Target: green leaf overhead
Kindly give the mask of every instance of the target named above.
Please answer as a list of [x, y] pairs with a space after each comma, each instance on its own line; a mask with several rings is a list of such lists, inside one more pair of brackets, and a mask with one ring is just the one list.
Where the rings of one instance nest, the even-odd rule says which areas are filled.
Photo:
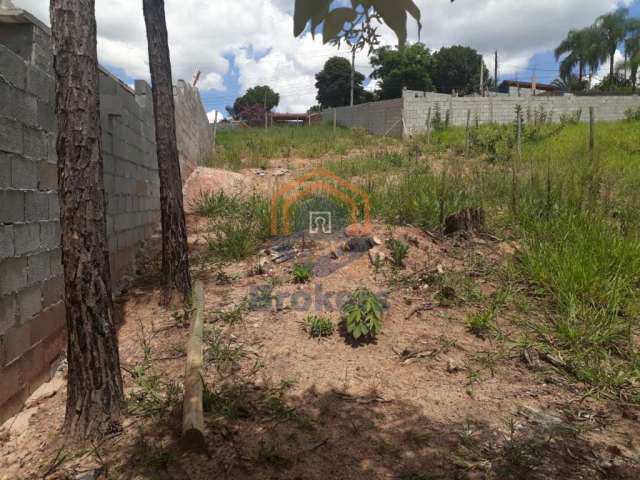
[[312, 34], [317, 27], [328, 14], [331, 0], [296, 0], [294, 18], [294, 36], [299, 36], [305, 29], [308, 23], [312, 21]]
[[[403, 45], [406, 43], [407, 35], [407, 13], [403, 5], [404, 1], [400, 0], [393, 4], [389, 2], [380, 1], [376, 2], [375, 8], [381, 16], [386, 24], [397, 34], [399, 45]], [[414, 3], [410, 0], [407, 0], [411, 3]]]
[[338, 8], [333, 10], [326, 16], [323, 31], [323, 42], [326, 44], [338, 36], [347, 22], [353, 22], [356, 18], [357, 14], [352, 8]]
[[294, 19], [294, 35], [298, 36], [303, 33], [308, 24], [311, 23], [311, 32], [314, 33], [318, 26], [324, 21], [324, 42], [338, 41], [346, 22], [358, 22], [359, 14], [364, 11], [373, 10], [376, 15], [396, 33], [400, 45], [404, 45], [407, 39], [407, 19], [410, 14], [417, 22], [421, 29], [421, 11], [413, 0], [352, 0], [351, 7], [341, 7], [330, 10], [332, 0], [296, 0]]

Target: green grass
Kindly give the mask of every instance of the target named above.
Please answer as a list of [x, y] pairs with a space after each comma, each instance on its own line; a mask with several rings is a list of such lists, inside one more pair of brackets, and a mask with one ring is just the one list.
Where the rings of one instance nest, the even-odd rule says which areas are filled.
[[331, 319], [326, 317], [311, 315], [307, 317], [305, 322], [307, 330], [310, 336], [316, 338], [327, 337], [331, 336], [334, 332], [335, 328], [333, 323]]
[[[578, 379], [594, 386], [625, 393], [625, 398], [639, 403], [640, 357], [636, 338], [640, 313], [639, 289], [640, 259], [640, 200], [638, 190], [640, 183], [640, 122], [627, 122], [596, 124], [596, 149], [592, 158], [588, 150], [588, 126], [583, 124], [546, 125], [531, 129], [525, 139], [521, 160], [513, 150], [501, 157], [483, 145], [473, 145], [474, 154], [484, 158], [463, 160], [454, 167], [448, 165], [440, 177], [424, 168], [410, 172], [396, 185], [382, 185], [376, 194], [376, 213], [383, 218], [432, 228], [440, 226], [442, 217], [461, 206], [477, 205], [486, 208], [493, 231], [522, 242], [523, 248], [517, 264], [521, 277], [537, 291], [545, 293], [556, 306], [547, 324], [533, 324], [545, 348], [561, 355], [567, 366], [567, 371]], [[442, 151], [460, 151], [464, 146], [464, 129], [450, 129], [434, 132], [432, 149]], [[490, 315], [478, 314], [469, 319], [470, 328], [481, 330], [490, 323]], [[480, 128], [502, 130], [507, 137], [512, 126]], [[513, 168], [516, 173], [516, 182], [512, 181]]]
[[[640, 403], [640, 359], [638, 342], [640, 305], [640, 122], [596, 123], [596, 148], [592, 156], [588, 149], [588, 125], [574, 123], [528, 125], [525, 112], [522, 157], [517, 155], [514, 126], [485, 125], [471, 132], [470, 158], [461, 157], [465, 149], [465, 129], [451, 128], [433, 130], [430, 145], [420, 136], [401, 147], [394, 141], [377, 139], [358, 131], [340, 130], [335, 138], [331, 127], [224, 132], [221, 141], [225, 151], [216, 160], [233, 164], [233, 154], [237, 157], [236, 167], [265, 158], [330, 154], [336, 159], [324, 163], [326, 167], [345, 178], [355, 177], [369, 195], [374, 219], [391, 224], [410, 224], [433, 230], [440, 230], [447, 215], [473, 205], [486, 209], [489, 232], [521, 244], [511, 269], [520, 283], [519, 294], [544, 299], [550, 306], [543, 319], [523, 313], [523, 320], [537, 335], [538, 347], [562, 359], [568, 374], [601, 390], [623, 397], [627, 401]], [[264, 210], [258, 201], [248, 205], [241, 199], [224, 198], [202, 203], [203, 210], [222, 226], [242, 216], [259, 219], [253, 229], [266, 238]], [[232, 259], [256, 250], [256, 244], [244, 244], [250, 233], [229, 225], [212, 251]], [[450, 275], [441, 282], [442, 302], [479, 301], [482, 297], [473, 286], [456, 283]], [[482, 330], [493, 322], [493, 311], [469, 319], [469, 328]], [[307, 210], [301, 209], [298, 216], [304, 225]], [[357, 154], [342, 158], [349, 149], [359, 149]], [[428, 154], [420, 160], [419, 152]]]
[[292, 272], [293, 280], [295, 284], [304, 284], [310, 282], [313, 276], [313, 265], [309, 264], [294, 264], [292, 268]]
[[242, 260], [254, 254], [262, 243], [270, 236], [271, 220], [271, 206], [267, 199], [256, 195], [248, 197], [235, 196], [219, 192], [202, 194], [196, 203], [196, 211], [211, 220], [207, 241], [209, 253], [216, 259], [224, 261]]
[[220, 131], [217, 138], [217, 154], [209, 159], [208, 166], [229, 168], [235, 170], [250, 167], [260, 168], [268, 166], [267, 160], [275, 158], [316, 158], [327, 154], [338, 155], [346, 155], [350, 150], [367, 148], [374, 144], [384, 145], [386, 142], [377, 137], [371, 135], [361, 129], [348, 129], [338, 128], [334, 136], [331, 124], [311, 127], [279, 127], [267, 129], [254, 128]]

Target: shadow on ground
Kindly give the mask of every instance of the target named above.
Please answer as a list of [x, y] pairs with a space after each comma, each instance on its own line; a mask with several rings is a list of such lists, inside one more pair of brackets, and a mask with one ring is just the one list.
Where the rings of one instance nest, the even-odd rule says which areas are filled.
[[406, 480], [465, 479], [537, 480], [560, 479], [640, 479], [640, 467], [625, 461], [619, 454], [600, 445], [588, 443], [583, 432], [574, 425], [545, 415], [533, 420], [506, 421], [503, 428], [497, 429], [474, 421], [437, 423], [419, 412], [410, 401], [390, 402], [374, 393], [360, 397], [337, 391], [323, 392], [308, 390], [301, 396], [289, 396], [287, 383], [272, 387], [235, 381], [206, 392], [207, 451], [202, 454], [189, 453], [180, 448], [178, 435], [179, 423], [177, 411], [160, 420], [139, 427], [135, 440], [124, 451], [120, 450], [111, 470], [128, 478], [179, 479], [373, 479], [390, 478]]

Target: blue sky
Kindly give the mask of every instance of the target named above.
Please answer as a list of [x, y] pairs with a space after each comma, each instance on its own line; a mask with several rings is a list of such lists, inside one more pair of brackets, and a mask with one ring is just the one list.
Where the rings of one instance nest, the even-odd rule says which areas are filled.
[[[558, 75], [558, 65], [552, 51], [548, 50], [534, 55], [525, 66], [515, 65], [515, 69], [511, 69], [503, 74], [498, 73], [501, 80], [518, 78], [522, 80], [530, 81], [535, 73], [538, 82], [545, 83], [551, 83]], [[241, 93], [238, 81], [238, 73], [237, 69], [232, 67], [224, 78], [225, 84], [229, 86], [229, 91], [222, 95], [217, 94], [217, 92], [202, 92], [203, 101], [205, 104], [207, 111], [216, 109], [220, 111], [224, 111], [225, 106], [231, 104], [236, 97]], [[631, 5], [630, 9], [633, 15], [640, 16], [640, 0], [637, 0]], [[493, 58], [487, 61], [489, 69], [493, 72]], [[362, 65], [363, 61], [358, 62]]]
[[[321, 34], [314, 41], [309, 34], [297, 39], [293, 38], [292, 0], [165, 0], [174, 79], [182, 78], [190, 82], [196, 69], [202, 72], [199, 88], [207, 111], [223, 111], [246, 89], [257, 84], [268, 84], [281, 94], [280, 111], [304, 111], [315, 102], [315, 75], [329, 56], [337, 54], [349, 58], [349, 53], [321, 43]], [[629, 6], [634, 14], [640, 16], [640, 0], [460, 0], [452, 4], [447, 0], [415, 0], [422, 10], [424, 27], [420, 39], [431, 49], [457, 44], [471, 46], [485, 55], [487, 67], [493, 72], [493, 51], [497, 49], [500, 55], [500, 79], [530, 80], [535, 70], [538, 82], [551, 82], [557, 75], [557, 65], [551, 52], [571, 28], [580, 28], [592, 23], [595, 18], [621, 4]], [[96, 13], [98, 28], [98, 50], [100, 62], [126, 83], [149, 78], [144, 23], [139, 0], [96, 0]], [[48, 0], [13, 0], [16, 6], [26, 9], [48, 24]], [[358, 70], [368, 75], [371, 71], [366, 54], [361, 53], [356, 62]], [[397, 38], [383, 27], [383, 43], [395, 44]], [[414, 23], [410, 22], [409, 41], [418, 41], [418, 32]]]
[[[553, 54], [551, 51], [548, 51], [537, 54], [529, 60], [527, 67], [518, 71], [519, 76], [526, 78], [520, 78], [529, 80], [533, 73], [536, 72], [536, 76], [541, 83], [551, 83], [557, 76], [558, 70], [558, 66]], [[638, 0], [631, 5], [630, 10], [632, 15], [640, 17], [640, 0]]]

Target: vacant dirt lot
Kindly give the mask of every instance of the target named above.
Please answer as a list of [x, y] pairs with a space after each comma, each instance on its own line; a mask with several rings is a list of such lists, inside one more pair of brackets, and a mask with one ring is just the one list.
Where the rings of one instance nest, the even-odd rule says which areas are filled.
[[[206, 284], [206, 451], [196, 455], [180, 447], [181, 384], [189, 311], [161, 309], [156, 282], [158, 256], [152, 253], [141, 264], [136, 280], [117, 301], [120, 347], [129, 408], [122, 431], [91, 444], [75, 445], [58, 433], [64, 414], [64, 369], [52, 385], [33, 399], [25, 412], [2, 427], [0, 451], [1, 478], [273, 479], [593, 479], [640, 479], [637, 408], [589, 395], [586, 385], [576, 384], [564, 372], [562, 359], [539, 352], [530, 340], [534, 334], [521, 318], [537, 316], [543, 323], [550, 310], [546, 300], [527, 285], [510, 279], [508, 266], [520, 246], [485, 234], [447, 238], [412, 226], [373, 225], [373, 232], [387, 261], [373, 262], [368, 254], [343, 252], [344, 231], [326, 240], [299, 239], [294, 258], [279, 264], [271, 261], [274, 244], [266, 243], [259, 254], [239, 262], [212, 263], [207, 256], [207, 221], [192, 214], [189, 219], [194, 275]], [[385, 300], [383, 332], [374, 342], [355, 344], [346, 334], [341, 322], [340, 303], [358, 286], [366, 286]], [[189, 184], [187, 197], [192, 203], [202, 191], [225, 188], [240, 192], [273, 189], [274, 169], [259, 175], [250, 170], [235, 174], [201, 169]], [[311, 339], [305, 321], [310, 314], [330, 317], [337, 329], [331, 337]], [[392, 237], [410, 246], [403, 268], [391, 265], [388, 242]], [[314, 264], [314, 276], [306, 283], [294, 284], [293, 264]], [[490, 324], [481, 323], [484, 314], [493, 316]], [[288, 179], [302, 170], [281, 175]]]

